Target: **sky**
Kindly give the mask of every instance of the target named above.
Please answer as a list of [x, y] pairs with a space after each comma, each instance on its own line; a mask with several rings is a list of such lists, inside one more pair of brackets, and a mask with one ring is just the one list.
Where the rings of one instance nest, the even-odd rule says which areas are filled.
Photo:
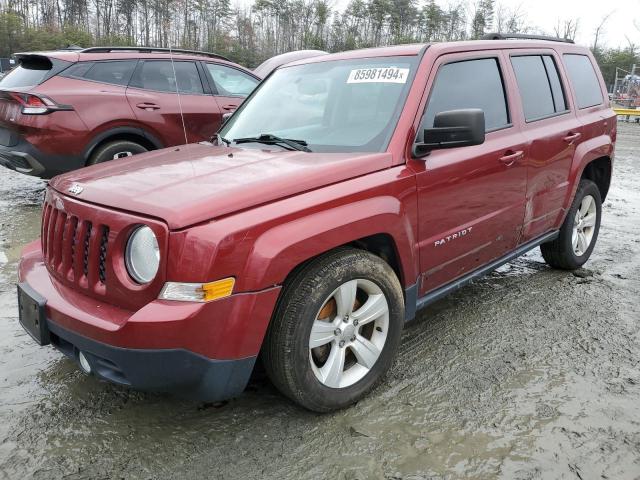
[[[634, 43], [640, 47], [640, 0], [496, 0], [496, 4], [501, 4], [510, 9], [520, 9], [525, 15], [530, 26], [535, 27], [552, 34], [557, 23], [558, 18], [567, 19], [579, 18], [579, 26], [576, 39], [578, 44], [591, 45], [593, 41], [594, 31], [606, 15], [611, 14], [606, 24], [599, 44], [611, 47], [628, 46], [628, 42], [625, 35]], [[334, 9], [343, 10], [350, 0], [333, 0]], [[232, 0], [232, 4], [240, 6], [251, 4], [253, 0]], [[460, 0], [435, 0], [438, 4], [444, 7], [450, 2], [455, 4]], [[473, 6], [476, 0], [467, 0], [469, 12], [473, 12]], [[419, 5], [426, 4], [425, 0], [416, 0]], [[634, 20], [638, 27], [634, 26]]]
[[605, 25], [602, 40], [598, 42], [610, 47], [627, 46], [628, 42], [625, 35], [634, 43], [640, 46], [640, 0], [543, 0], [499, 0], [495, 3], [500, 3], [511, 9], [519, 8], [525, 15], [531, 25], [552, 33], [558, 18], [567, 19], [579, 18], [579, 25], [576, 39], [577, 43], [588, 45], [593, 43], [594, 33], [596, 29], [606, 15], [611, 14]]

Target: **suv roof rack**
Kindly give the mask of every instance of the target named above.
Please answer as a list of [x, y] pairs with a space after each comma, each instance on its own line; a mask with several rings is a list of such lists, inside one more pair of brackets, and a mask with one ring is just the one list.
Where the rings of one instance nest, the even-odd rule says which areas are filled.
[[566, 43], [574, 44], [575, 43], [572, 39], [549, 36], [512, 33], [489, 33], [484, 35], [479, 39], [484, 40], [496, 40], [517, 39], [540, 40], [559, 42]]
[[78, 53], [100, 53], [123, 52], [154, 53], [171, 53], [197, 55], [204, 56], [230, 61], [227, 57], [212, 53], [200, 51], [183, 49], [147, 47], [90, 47], [78, 51]]

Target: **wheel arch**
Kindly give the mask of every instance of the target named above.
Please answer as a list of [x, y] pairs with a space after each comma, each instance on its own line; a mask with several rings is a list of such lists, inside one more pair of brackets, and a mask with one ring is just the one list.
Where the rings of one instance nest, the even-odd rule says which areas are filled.
[[258, 290], [273, 285], [282, 285], [297, 271], [311, 260], [340, 248], [353, 247], [368, 251], [384, 260], [392, 267], [403, 287], [414, 283], [417, 276], [417, 262], [413, 224], [399, 199], [388, 196], [380, 196], [325, 210], [282, 224], [263, 233], [255, 242], [244, 269], [243, 276], [252, 280], [244, 286], [249, 290]]
[[92, 155], [98, 148], [107, 143], [120, 140], [132, 141], [140, 144], [149, 150], [156, 150], [164, 147], [161, 141], [156, 137], [143, 129], [135, 127], [128, 127], [126, 126], [113, 128], [102, 132], [95, 136], [83, 153], [85, 163], [88, 162]]
[[569, 184], [563, 206], [563, 210], [558, 219], [558, 226], [561, 225], [573, 201], [580, 182], [582, 178], [597, 179], [595, 182], [597, 184], [601, 194], [604, 193], [603, 200], [609, 189], [612, 174], [614, 147], [611, 137], [607, 135], [602, 135], [590, 139], [578, 145], [573, 160], [568, 180]]
[[592, 181], [598, 186], [603, 203], [609, 190], [612, 172], [612, 159], [608, 156], [603, 156], [593, 160], [586, 164], [582, 172], [580, 179], [587, 179]]

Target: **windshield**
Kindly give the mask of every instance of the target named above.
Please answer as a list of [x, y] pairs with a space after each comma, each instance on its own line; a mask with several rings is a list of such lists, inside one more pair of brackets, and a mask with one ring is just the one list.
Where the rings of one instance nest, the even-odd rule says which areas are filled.
[[385, 150], [392, 135], [413, 78], [417, 56], [403, 56], [321, 62], [281, 68], [265, 81], [240, 108], [220, 131], [220, 135], [226, 140], [231, 141], [269, 134], [282, 138], [304, 141], [312, 152], [377, 152]]

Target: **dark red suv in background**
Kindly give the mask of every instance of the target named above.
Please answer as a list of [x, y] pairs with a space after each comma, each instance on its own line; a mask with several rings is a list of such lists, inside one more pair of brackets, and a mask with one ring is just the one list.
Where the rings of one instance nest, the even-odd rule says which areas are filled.
[[[0, 81], [0, 165], [26, 174], [47, 178], [81, 167], [164, 147], [206, 140], [216, 133], [222, 122], [223, 115], [234, 110], [261, 80], [252, 72], [217, 55], [183, 50], [121, 47], [97, 47], [81, 50], [16, 54], [19, 65]], [[184, 113], [184, 125], [180, 113], [181, 109]]]

